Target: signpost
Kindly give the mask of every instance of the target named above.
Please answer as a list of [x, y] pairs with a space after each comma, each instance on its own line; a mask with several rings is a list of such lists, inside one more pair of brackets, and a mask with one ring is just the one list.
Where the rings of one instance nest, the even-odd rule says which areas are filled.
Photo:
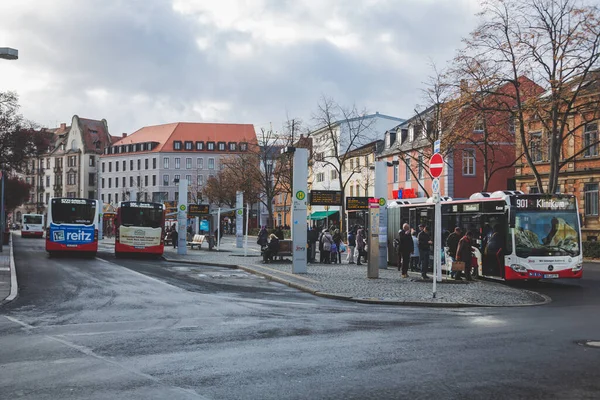
[[433, 258], [434, 262], [433, 285], [433, 298], [436, 298], [436, 294], [438, 277], [438, 272], [441, 272], [441, 242], [442, 238], [441, 231], [441, 208], [439, 188], [440, 187], [438, 178], [442, 175], [443, 169], [443, 158], [439, 153], [435, 153], [430, 160], [429, 166], [430, 172], [433, 178], [432, 187], [434, 201], [435, 205], [434, 232], [434, 256]]
[[187, 204], [188, 184], [187, 179], [181, 179], [179, 182], [179, 202], [177, 207], [178, 233], [177, 254], [182, 255], [186, 255], [187, 253], [186, 237], [187, 233]]
[[242, 248], [243, 246], [243, 191], [237, 191], [236, 194], [236, 248]]
[[380, 204], [378, 199], [373, 198], [369, 200], [369, 230], [368, 235], [369, 239], [368, 244], [368, 254], [367, 277], [371, 279], [375, 279], [379, 278], [379, 230]]
[[[294, 152], [293, 161], [294, 172], [293, 177], [292, 220], [292, 254], [293, 260], [292, 269], [292, 273], [297, 274], [303, 274], [307, 273], [307, 253], [306, 249], [307, 243], [307, 227], [306, 223], [307, 217], [307, 203], [308, 159], [308, 150], [303, 148], [292, 148]], [[341, 196], [338, 205], [341, 205]]]

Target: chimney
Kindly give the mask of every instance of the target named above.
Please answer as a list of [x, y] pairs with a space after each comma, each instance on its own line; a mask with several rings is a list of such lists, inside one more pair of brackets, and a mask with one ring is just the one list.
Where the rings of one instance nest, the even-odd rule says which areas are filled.
[[66, 129], [66, 123], [61, 123], [60, 125], [60, 129], [64, 129], [62, 130]]
[[122, 133], [122, 138], [126, 138], [127, 137], [127, 133]]

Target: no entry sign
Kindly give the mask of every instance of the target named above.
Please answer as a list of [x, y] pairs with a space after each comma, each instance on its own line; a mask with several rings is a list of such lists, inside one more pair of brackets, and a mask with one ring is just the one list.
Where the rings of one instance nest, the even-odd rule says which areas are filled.
[[430, 173], [433, 178], [438, 178], [442, 175], [443, 169], [443, 160], [442, 156], [438, 153], [435, 153], [431, 158], [429, 162], [429, 167]]

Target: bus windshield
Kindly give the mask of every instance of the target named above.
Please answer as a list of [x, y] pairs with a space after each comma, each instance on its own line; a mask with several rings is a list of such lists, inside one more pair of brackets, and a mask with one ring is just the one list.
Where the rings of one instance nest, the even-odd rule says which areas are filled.
[[80, 224], [91, 225], [94, 221], [96, 213], [96, 209], [95, 202], [91, 202], [83, 204], [67, 204], [58, 202], [52, 203], [52, 222], [56, 224]]
[[123, 207], [121, 210], [121, 225], [128, 227], [134, 226], [137, 227], [143, 227], [160, 228], [162, 223], [163, 211], [159, 208], [149, 208]]
[[516, 211], [515, 230], [516, 255], [520, 257], [539, 256], [560, 256], [565, 255], [572, 256], [576, 256], [580, 254], [580, 242], [578, 226], [578, 215], [576, 211], [520, 211]]
[[41, 225], [42, 223], [42, 216], [40, 215], [24, 215], [23, 218], [23, 222], [24, 224]]

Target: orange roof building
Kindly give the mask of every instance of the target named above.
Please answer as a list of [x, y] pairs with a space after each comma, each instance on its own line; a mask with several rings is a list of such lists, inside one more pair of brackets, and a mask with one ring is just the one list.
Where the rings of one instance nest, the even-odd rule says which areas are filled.
[[164, 202], [177, 200], [178, 189], [175, 180], [188, 179], [190, 193], [200, 192], [210, 177], [216, 175], [223, 167], [221, 163], [222, 158], [232, 154], [246, 151], [258, 142], [253, 124], [197, 123], [178, 122], [174, 123], [144, 127], [129, 135], [123, 134], [121, 138], [106, 149], [101, 159], [100, 186], [101, 199], [107, 203], [116, 205], [119, 201], [132, 200]]

